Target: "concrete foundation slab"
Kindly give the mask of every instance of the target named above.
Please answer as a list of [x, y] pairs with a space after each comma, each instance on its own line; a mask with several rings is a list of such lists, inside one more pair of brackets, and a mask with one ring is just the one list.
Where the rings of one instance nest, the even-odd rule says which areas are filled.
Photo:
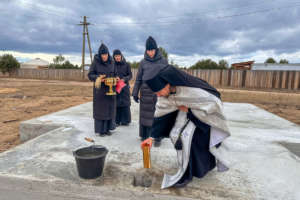
[[[233, 164], [230, 170], [224, 173], [220, 173], [215, 170], [211, 171], [208, 175], [201, 179], [194, 178], [192, 183], [185, 188], [160, 190], [160, 186], [164, 172], [172, 173], [176, 172], [176, 152], [168, 139], [163, 140], [161, 148], [152, 148], [151, 156], [153, 168], [146, 173], [152, 174], [152, 187], [146, 188], [133, 186], [133, 178], [136, 173], [143, 172], [142, 154], [138, 134], [138, 104], [132, 102], [132, 116], [133, 122], [128, 126], [119, 126], [111, 137], [96, 137], [94, 134], [92, 114], [92, 103], [84, 104], [31, 120], [23, 122], [20, 129], [21, 137], [25, 139], [34, 138], [13, 149], [0, 154], [0, 200], [7, 199], [4, 194], [10, 193], [12, 199], [46, 199], [41, 197], [52, 199], [88, 199], [116, 199], [182, 199], [186, 198], [203, 199], [300, 199], [300, 169], [299, 147], [300, 143], [300, 127], [275, 115], [249, 104], [243, 104], [225, 103], [225, 112], [232, 135], [226, 142], [226, 151]], [[106, 146], [109, 150], [106, 161], [103, 177], [91, 180], [83, 180], [78, 177], [75, 161], [72, 152], [77, 149], [91, 145], [83, 137], [94, 138], [97, 144]], [[27, 198], [16, 198], [22, 195], [28, 194]]]

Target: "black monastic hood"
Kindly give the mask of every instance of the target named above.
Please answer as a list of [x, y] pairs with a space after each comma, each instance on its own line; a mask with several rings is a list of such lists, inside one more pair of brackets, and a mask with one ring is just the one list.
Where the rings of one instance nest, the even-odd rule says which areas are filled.
[[[113, 52], [113, 57], [115, 64], [120, 65], [124, 64], [125, 62], [126, 64], [126, 61], [122, 53], [119, 49], [115, 49]], [[114, 57], [116, 55], [121, 55], [121, 62], [117, 62]]]
[[188, 74], [187, 73], [183, 71], [178, 69], [171, 65], [166, 65], [166, 66], [150, 79], [146, 81], [147, 85], [155, 92], [159, 91], [163, 88], [169, 83], [172, 86], [182, 86], [199, 88], [203, 89], [219, 98], [220, 98], [220, 94], [215, 88], [210, 85], [205, 81], [201, 79]]
[[154, 62], [162, 58], [162, 54], [159, 49], [156, 49], [156, 52], [153, 58], [150, 58], [146, 51], [145, 51], [144, 55], [144, 59], [151, 62]]
[[155, 39], [151, 36], [150, 35], [146, 41], [146, 45], [144, 46], [146, 46], [146, 50], [151, 50], [155, 49], [156, 51], [157, 47], [158, 49]]
[[[112, 60], [108, 49], [106, 45], [102, 43], [99, 48], [98, 50], [98, 54], [94, 56], [94, 59], [98, 60], [100, 63], [104, 64], [111, 63], [111, 59]], [[108, 54], [108, 60], [105, 62], [102, 60], [101, 55], [102, 54]]]

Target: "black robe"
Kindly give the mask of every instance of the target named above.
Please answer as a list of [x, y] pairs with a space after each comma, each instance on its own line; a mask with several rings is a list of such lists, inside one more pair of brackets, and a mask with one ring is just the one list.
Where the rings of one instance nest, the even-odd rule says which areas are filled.
[[117, 76], [119, 76], [121, 80], [122, 78], [126, 84], [126, 85], [122, 90], [120, 94], [117, 94], [117, 107], [126, 107], [131, 105], [130, 98], [130, 89], [129, 82], [132, 78], [132, 74], [130, 66], [122, 56], [122, 61], [120, 62], [115, 62], [116, 72], [117, 70]]
[[[192, 140], [190, 157], [188, 166], [183, 176], [179, 181], [179, 184], [187, 180], [191, 180], [194, 176], [200, 178], [202, 177], [216, 166], [216, 161], [214, 156], [209, 152], [210, 130], [210, 126], [201, 121], [194, 116], [190, 110], [189, 110], [187, 114], [187, 118], [191, 120], [196, 126]], [[203, 89], [219, 98], [220, 98], [220, 93], [206, 82], [198, 78], [192, 76], [172, 66], [167, 66], [150, 80], [146, 81], [148, 82], [150, 88], [154, 88], [158, 81], [163, 81], [169, 83], [173, 86], [179, 86], [194, 87]], [[152, 126], [151, 135], [153, 138], [157, 138], [168, 137], [175, 123], [178, 112], [178, 110], [160, 117], [155, 118]]]
[[[105, 94], [109, 91], [109, 87], [102, 82], [100, 89], [95, 88], [94, 84], [93, 91], [93, 116], [95, 120], [95, 133], [105, 133], [110, 130], [115, 128], [116, 103], [116, 96], [112, 95], [110, 96]], [[106, 77], [116, 77], [116, 72], [113, 60], [110, 55], [107, 62], [102, 62], [100, 55], [96, 54], [94, 58], [88, 74], [88, 78], [92, 81], [95, 82], [97, 78], [101, 75], [106, 75]]]
[[147, 77], [158, 72], [162, 67], [167, 65], [168, 62], [162, 55], [158, 48], [154, 57], [151, 59], [145, 51], [144, 58], [140, 63], [137, 75], [135, 84], [133, 89], [132, 96], [137, 96], [140, 92], [140, 104], [139, 123], [140, 127], [139, 128], [139, 133], [140, 137], [145, 139], [149, 137], [151, 132], [151, 128], [153, 121], [155, 109], [155, 106], [157, 99], [156, 95], [152, 91], [145, 82], [147, 79]]
[[122, 58], [121, 62], [116, 62], [115, 60], [115, 65], [117, 73], [121, 80], [122, 78], [126, 84], [122, 90], [120, 94], [117, 94], [117, 103], [116, 122], [117, 124], [121, 124], [125, 125], [130, 123], [131, 122], [131, 118], [130, 105], [131, 105], [130, 98], [130, 87], [129, 82], [132, 78], [132, 74], [130, 66], [126, 61], [123, 56], [121, 54]]

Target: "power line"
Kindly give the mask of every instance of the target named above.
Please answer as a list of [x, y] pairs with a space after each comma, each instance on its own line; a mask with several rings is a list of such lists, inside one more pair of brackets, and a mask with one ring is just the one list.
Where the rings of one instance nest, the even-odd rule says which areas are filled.
[[24, 4], [30, 8], [36, 10], [37, 10], [41, 12], [46, 14], [55, 16], [61, 18], [68, 18], [73, 20], [77, 20], [79, 16], [71, 15], [70, 14], [66, 15], [64, 13], [60, 13], [57, 11], [53, 12], [53, 10], [50, 10], [46, 8], [42, 8], [36, 4], [31, 3], [27, 1], [23, 1], [23, 5]]
[[[151, 22], [147, 21], [133, 22], [106, 22], [96, 24], [99, 26], [106, 25], [164, 25], [185, 24], [196, 24], [201, 22], [196, 20], [203, 20], [203, 18], [193, 16], [187, 20], [191, 20], [187, 22], [165, 21], [155, 22], [151, 21]], [[299, 1], [295, 2], [290, 2], [292, 3], [296, 3], [295, 5], [291, 6], [273, 8], [260, 10], [245, 12], [247, 13], [239, 13], [231, 15], [226, 15], [214, 17], [211, 18], [214, 19], [223, 19], [236, 17], [249, 15], [266, 12], [272, 12], [270, 11], [285, 9], [293, 7], [299, 7], [298, 3], [300, 3]], [[79, 16], [71, 15], [73, 16], [67, 15], [62, 14], [64, 13], [58, 13], [58, 11], [55, 12], [42, 8], [37, 5], [27, 1], [23, 1], [23, 3], [29, 6], [30, 8], [39, 10], [47, 14], [56, 16], [62, 18], [60, 17], [68, 18], [76, 21]], [[261, 5], [266, 3], [261, 3], [259, 4], [245, 5], [243, 6], [231, 8], [225, 8], [207, 11], [205, 12], [199, 13], [196, 15], [204, 15], [208, 13], [214, 12], [215, 13], [219, 11], [236, 9], [243, 8], [251, 7]], [[155, 18], [158, 19], [176, 18], [184, 17], [188, 17], [191, 15], [176, 15], [172, 16], [168, 16]]]
[[[150, 21], [128, 22], [105, 22], [96, 24], [97, 26], [110, 25], [145, 25], [160, 26], [164, 25], [187, 24], [197, 24], [204, 20], [203, 18], [193, 16], [189, 18], [184, 21], [154, 21], [156, 22]], [[277, 10], [279, 10], [291, 8], [298, 7], [300, 2], [298, 1], [296, 2], [291, 2], [295, 4], [294, 5], [282, 7], [278, 7], [258, 10], [246, 12], [244, 12], [230, 15], [216, 16], [210, 18], [219, 20], [224, 19], [244, 16], [251, 15], [259, 13], [265, 13]], [[33, 9], [36, 9], [47, 14], [56, 16], [60, 18], [62, 17], [67, 18], [74, 20], [75, 20], [75, 15], [72, 16], [68, 15], [62, 15], [62, 13], [57, 13], [58, 11], [54, 12], [38, 6], [34, 4], [27, 1], [23, 1], [23, 3], [27, 5]], [[246, 5], [229, 9], [225, 8], [198, 13], [198, 15], [204, 15], [208, 13], [214, 12], [215, 13], [219, 11], [226, 10], [234, 9], [251, 7], [261, 5], [265, 3], [259, 3], [261, 4]], [[182, 17], [187, 17], [190, 15], [179, 15], [175, 16], [168, 16], [155, 18], [157, 19], [178, 18]], [[35, 16], [24, 14], [25, 15], [35, 17], [37, 16]]]
[[[194, 20], [202, 20], [204, 19], [197, 17], [196, 19], [195, 17], [190, 19], [192, 21], [186, 22], [174, 22], [170, 21], [160, 22], [113, 22], [101, 23], [95, 24], [99, 26], [104, 25], [165, 25], [184, 24], [196, 24], [200, 22]], [[264, 9], [253, 11], [242, 13], [235, 14], [231, 15], [226, 15], [222, 16], [212, 17], [212, 19], [222, 19], [238, 17], [243, 16], [251, 15], [259, 13], [265, 13], [277, 10], [287, 9], [290, 8], [298, 7], [300, 6], [300, 2], [297, 2], [297, 4], [289, 6], [282, 7], [278, 7], [266, 9]]]
[[[245, 5], [237, 7], [233, 7], [223, 8], [219, 9], [209, 10], [199, 13], [188, 14], [180, 15], [166, 16], [155, 18], [158, 19], [172, 18], [179, 17], [190, 17], [194, 15], [194, 16], [197, 15], [204, 15], [208, 13], [215, 13], [221, 11], [227, 11], [236, 9], [252, 7], [265, 4], [269, 2], [265, 2], [261, 3], [261, 1], [259, 4]], [[275, 1], [277, 0], [273, 0]]]

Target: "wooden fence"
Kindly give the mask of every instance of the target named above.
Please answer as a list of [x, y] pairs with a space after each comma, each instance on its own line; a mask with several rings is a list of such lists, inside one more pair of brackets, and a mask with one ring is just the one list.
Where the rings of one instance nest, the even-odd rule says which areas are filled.
[[8, 73], [4, 74], [5, 73], [0, 72], [0, 77], [9, 77], [9, 74]]
[[[236, 70], [184, 70], [188, 73], [192, 75], [200, 78], [206, 81], [210, 84], [216, 87], [222, 87], [243, 88], [248, 88], [271, 89], [281, 89], [296, 90], [300, 90], [300, 71], [266, 71]], [[134, 78], [137, 71], [136, 69], [133, 70]]]
[[11, 77], [20, 78], [37, 79], [48, 80], [46, 79], [53, 80], [67, 80], [82, 81], [86, 81], [88, 80], [87, 75], [88, 71], [85, 71], [84, 76], [81, 70], [73, 69], [18, 69], [15, 73], [11, 75]]
[[300, 90], [300, 71], [262, 71], [240, 70], [188, 70], [187, 72], [205, 80], [209, 83], [215, 86], [224, 87], [250, 88], [273, 89], [279, 89]]
[[[186, 70], [186, 72], [207, 81], [210, 84], [216, 87], [248, 88], [271, 89], [281, 89], [296, 90], [300, 90], [300, 71], [262, 71], [240, 70]], [[52, 69], [48, 70], [28, 69], [19, 69], [11, 76], [18, 78], [43, 79], [60, 80], [70, 80], [83, 81], [88, 80], [87, 75], [87, 71], [85, 71], [84, 79], [81, 70], [65, 69]], [[132, 69], [132, 70], [134, 80], [137, 73], [137, 69]]]

